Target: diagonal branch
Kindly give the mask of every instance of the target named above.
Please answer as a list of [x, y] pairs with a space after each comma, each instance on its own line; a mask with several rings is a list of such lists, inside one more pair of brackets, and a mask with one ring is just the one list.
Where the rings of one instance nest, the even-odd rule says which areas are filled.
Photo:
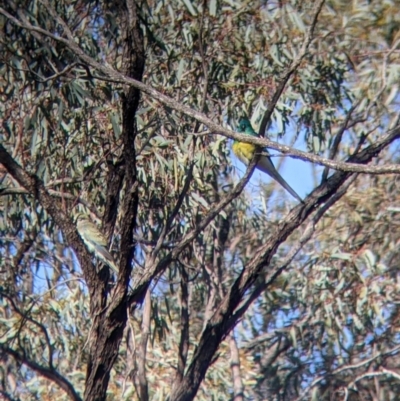
[[[331, 198], [342, 186], [352, 174], [345, 172], [337, 172], [324, 183], [318, 187], [304, 200], [304, 204], [297, 206], [284, 218], [278, 226], [275, 233], [271, 235], [255, 254], [233, 284], [228, 293], [221, 302], [213, 316], [208, 323], [203, 332], [197, 348], [180, 387], [171, 393], [170, 401], [180, 401], [193, 399], [204, 376], [221, 342], [229, 333], [246, 309], [242, 308], [241, 315], [234, 313], [247, 292], [255, 282], [264, 269], [268, 266], [279, 245], [284, 242], [291, 233], [300, 226], [317, 207]], [[367, 163], [376, 155], [399, 137], [400, 132], [392, 131], [379, 140], [357, 154], [349, 158], [349, 161], [356, 163]], [[267, 276], [266, 283], [272, 283], [281, 272], [276, 272]]]
[[301, 63], [305, 56], [314, 36], [314, 31], [317, 23], [318, 17], [320, 13], [325, 0], [319, 0], [314, 6], [314, 10], [313, 15], [312, 22], [307, 31], [304, 40], [302, 47], [300, 52], [283, 74], [283, 75], [276, 90], [275, 91], [262, 120], [259, 131], [260, 136], [264, 136], [267, 127], [271, 119], [272, 114], [279, 99], [284, 90], [285, 87], [290, 78], [293, 74], [299, 67]]
[[187, 171], [187, 175], [185, 179], [184, 185], [176, 203], [165, 224], [160, 234], [155, 247], [152, 251], [152, 257], [154, 260], [157, 256], [160, 250], [163, 246], [165, 239], [171, 227], [174, 220], [178, 214], [187, 194], [188, 190], [189, 190], [193, 175], [193, 171], [195, 163], [193, 155], [195, 148], [195, 143], [193, 143], [193, 152], [192, 152], [190, 164]]
[[[44, 338], [47, 347], [48, 357], [48, 363], [51, 369], [54, 369], [53, 362], [53, 354], [54, 350], [47, 330], [45, 326], [34, 319], [30, 316], [29, 312], [25, 312], [21, 311], [17, 305], [15, 304], [14, 299], [6, 294], [2, 293], [1, 295], [9, 301], [12, 308], [17, 314], [21, 316], [21, 320], [19, 324], [19, 332], [25, 324], [25, 321], [27, 321], [38, 327]], [[30, 309], [35, 305], [33, 303]]]
[[[168, 219], [158, 239], [156, 247], [152, 252], [153, 257], [157, 256], [158, 253], [161, 248], [166, 236], [170, 230], [171, 226], [181, 207], [190, 186], [193, 176], [193, 170], [195, 165], [194, 158], [196, 146], [196, 137], [194, 137], [192, 143], [192, 151], [189, 160], [189, 165], [183, 188], [178, 198], [177, 202]], [[202, 98], [200, 106], [200, 110], [204, 110], [206, 100], [207, 96], [209, 83], [207, 67], [205, 60], [203, 41], [203, 33], [204, 15], [206, 8], [206, 1], [204, 0], [203, 3], [203, 12], [201, 16], [199, 30], [199, 49], [202, 60], [202, 65], [205, 84], [203, 88]], [[193, 131], [198, 131], [200, 125], [198, 120]]]
[[[353, 112], [358, 107], [359, 103], [351, 107], [346, 116], [345, 120], [342, 124], [339, 130], [336, 134], [332, 145], [330, 149], [328, 158], [330, 159], [334, 159], [337, 153], [344, 133], [347, 129]], [[327, 177], [329, 172], [329, 168], [327, 167], [326, 166], [322, 174], [321, 182], [325, 181]]]
[[64, 377], [54, 369], [47, 368], [29, 359], [25, 356], [20, 354], [14, 350], [4, 345], [0, 345], [0, 351], [1, 351], [12, 357], [17, 361], [25, 365], [32, 370], [36, 372], [40, 375], [53, 382], [63, 389], [70, 399], [76, 401], [83, 401], [76, 392], [74, 388], [70, 382]]
[[70, 246], [74, 248], [77, 253], [78, 260], [81, 266], [88, 284], [91, 295], [94, 287], [101, 287], [101, 282], [97, 275], [92, 263], [91, 255], [84, 245], [77, 231], [75, 226], [69, 218], [62, 211], [61, 205], [50, 194], [40, 179], [35, 175], [27, 173], [11, 156], [4, 147], [0, 143], [0, 163], [5, 167], [9, 174], [37, 200], [60, 228], [64, 234]]
[[322, 205], [312, 218], [304, 229], [303, 233], [297, 243], [291, 248], [289, 252], [280, 264], [268, 270], [268, 274], [267, 279], [264, 279], [261, 283], [257, 285], [248, 297], [241, 304], [232, 317], [233, 321], [238, 321], [239, 319], [256, 299], [265, 291], [268, 289], [274, 280], [271, 280], [271, 276], [276, 277], [286, 269], [300, 250], [312, 237], [316, 225], [330, 207], [340, 199], [346, 192], [358, 175], [352, 175], [326, 203]]
[[[339, 171], [355, 173], [374, 174], [378, 175], [383, 174], [396, 174], [400, 173], [400, 164], [389, 164], [377, 166], [367, 166], [348, 161], [344, 162], [331, 160], [314, 154], [298, 150], [289, 146], [272, 141], [267, 138], [255, 137], [251, 137], [245, 134], [239, 134], [225, 129], [223, 130], [214, 131], [210, 133], [215, 135], [219, 134], [243, 142], [251, 143], [263, 148], [266, 147], [276, 150], [287, 156], [297, 159], [307, 161]], [[400, 125], [398, 125], [388, 132], [396, 134], [398, 136], [394, 139], [399, 139]]]
[[[345, 371], [358, 369], [361, 367], [371, 364], [371, 362], [388, 355], [394, 355], [398, 354], [400, 350], [400, 346], [398, 345], [386, 351], [379, 352], [371, 357], [361, 361], [352, 365], [345, 365], [340, 367], [336, 369], [330, 373], [330, 377], [337, 375]], [[294, 400], [299, 401], [303, 400], [310, 391], [317, 385], [327, 379], [326, 375], [322, 375], [315, 379], [311, 383], [302, 393], [299, 397]], [[371, 374], [375, 374], [372, 371]]]
[[92, 76], [96, 78], [126, 85], [131, 85], [163, 104], [171, 108], [189, 116], [209, 127], [211, 135], [220, 135], [243, 142], [250, 143], [263, 147], [268, 147], [279, 151], [294, 158], [305, 160], [337, 170], [342, 171], [375, 174], [400, 173], [400, 166], [395, 164], [380, 166], [362, 166], [351, 163], [338, 162], [317, 156], [309, 153], [296, 150], [288, 146], [277, 143], [266, 138], [256, 137], [252, 137], [244, 134], [240, 134], [225, 128], [214, 122], [204, 114], [180, 103], [149, 86], [139, 81], [98, 62], [89, 56], [73, 41], [55, 35], [42, 28], [33, 25], [27, 21], [22, 22], [0, 7], [0, 14], [2, 14], [19, 27], [47, 36], [62, 43], [70, 49], [84, 63], [102, 73], [103, 76]]
[[153, 256], [149, 257], [146, 261], [143, 275], [138, 280], [135, 284], [133, 292], [130, 297], [129, 304], [136, 303], [140, 303], [143, 299], [144, 294], [152, 279], [161, 272], [163, 272], [172, 260], [176, 260], [181, 253], [201, 231], [205, 229], [224, 208], [240, 195], [247, 183], [249, 181], [257, 163], [257, 159], [254, 159], [248, 166], [246, 172], [242, 178], [229, 194], [225, 197], [213, 207], [199, 224], [191, 231], [186, 234], [164, 258], [157, 263]]

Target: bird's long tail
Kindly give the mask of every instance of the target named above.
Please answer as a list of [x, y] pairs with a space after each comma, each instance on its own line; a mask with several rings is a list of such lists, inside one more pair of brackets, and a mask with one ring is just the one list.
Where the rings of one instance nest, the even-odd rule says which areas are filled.
[[284, 188], [294, 197], [298, 200], [303, 203], [302, 199], [294, 190], [283, 178], [276, 169], [271, 160], [270, 157], [269, 157], [265, 155], [261, 155], [260, 159], [257, 164], [257, 168], [269, 175], [269, 176], [275, 180]]
[[101, 258], [104, 263], [105, 263], [112, 269], [117, 273], [118, 273], [118, 268], [115, 264], [113, 258], [109, 252], [106, 248], [102, 246], [98, 246], [97, 249], [99, 258]]

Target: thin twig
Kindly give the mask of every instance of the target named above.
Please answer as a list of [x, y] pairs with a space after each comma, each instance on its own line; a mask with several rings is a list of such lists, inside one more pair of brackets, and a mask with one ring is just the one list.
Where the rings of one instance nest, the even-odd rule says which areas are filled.
[[[380, 352], [375, 355], [360, 362], [352, 365], [345, 365], [338, 368], [331, 372], [330, 372], [329, 376], [334, 376], [347, 370], [357, 369], [361, 367], [369, 364], [379, 358], [391, 354], [396, 353], [400, 351], [400, 345], [386, 351]], [[312, 382], [302, 393], [299, 397], [293, 401], [299, 401], [303, 400], [313, 387], [325, 380], [326, 380], [326, 375], [321, 375]], [[354, 383], [360, 379], [360, 376], [352, 382]], [[368, 372], [371, 373], [369, 376], [373, 376], [375, 372]]]
[[[345, 120], [339, 130], [336, 134], [332, 145], [329, 152], [328, 158], [332, 160], [334, 159], [336, 155], [344, 133], [346, 130], [350, 121], [351, 116], [354, 111], [357, 107], [360, 102], [357, 103], [357, 104], [351, 107], [346, 116]], [[327, 167], [326, 166], [322, 174], [321, 182], [325, 181], [327, 177], [329, 172], [329, 168]]]
[[236, 198], [240, 195], [248, 181], [249, 181], [254, 170], [257, 161], [255, 158], [248, 166], [246, 172], [242, 178], [229, 194], [212, 208], [198, 225], [184, 236], [179, 243], [175, 246], [173, 250], [167, 254], [164, 258], [157, 263], [151, 256], [146, 261], [143, 274], [137, 281], [134, 286], [134, 290], [130, 298], [129, 303], [141, 302], [145, 291], [152, 279], [165, 269], [168, 264], [173, 260], [177, 259], [180, 254], [193, 240], [199, 233], [205, 229], [222, 210]]
[[312, 21], [310, 25], [307, 30], [300, 52], [283, 74], [271, 100], [268, 105], [267, 109], [265, 112], [259, 128], [259, 136], [264, 136], [267, 127], [271, 119], [272, 114], [279, 99], [282, 94], [287, 83], [292, 75], [299, 67], [302, 61], [306, 55], [309, 47], [314, 37], [314, 32], [318, 19], [320, 13], [325, 0], [320, 0], [315, 3], [312, 14], [313, 16]]

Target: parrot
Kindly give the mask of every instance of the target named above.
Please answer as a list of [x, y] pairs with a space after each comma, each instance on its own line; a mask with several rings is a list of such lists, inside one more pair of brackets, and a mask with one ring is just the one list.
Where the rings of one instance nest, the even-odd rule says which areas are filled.
[[94, 223], [90, 221], [88, 217], [80, 213], [76, 217], [77, 230], [88, 250], [101, 260], [117, 273], [118, 273], [118, 268], [116, 265], [112, 256], [109, 252], [107, 248], [107, 240]]
[[[276, 170], [271, 159], [268, 155], [267, 149], [263, 149], [260, 157], [256, 166], [261, 171], [267, 174], [276, 181], [294, 197], [298, 200], [303, 203], [302, 199], [290, 186]], [[256, 145], [235, 140], [232, 146], [232, 149], [235, 155], [245, 164], [249, 164], [258, 148]], [[256, 137], [258, 136], [247, 117], [241, 117], [237, 129], [238, 133], [244, 133]]]

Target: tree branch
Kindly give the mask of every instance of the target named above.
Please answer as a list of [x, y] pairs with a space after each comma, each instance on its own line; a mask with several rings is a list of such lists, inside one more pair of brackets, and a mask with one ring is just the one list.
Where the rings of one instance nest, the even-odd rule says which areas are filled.
[[240, 361], [239, 352], [236, 340], [231, 333], [228, 338], [229, 342], [230, 352], [231, 356], [231, 360], [230, 364], [233, 384], [233, 396], [232, 401], [244, 401], [244, 390], [242, 378], [240, 372]]
[[[334, 140], [330, 149], [328, 158], [332, 160], [334, 159], [336, 155], [344, 133], [347, 128], [350, 121], [351, 116], [355, 109], [357, 108], [358, 104], [352, 107], [351, 107], [347, 114], [346, 118], [342, 125], [336, 134]], [[329, 172], [329, 168], [325, 166], [324, 172], [323, 170], [321, 181], [325, 181], [327, 177]]]
[[77, 401], [82, 401], [81, 397], [79, 397], [71, 383], [67, 380], [55, 370], [44, 367], [20, 354], [12, 349], [0, 343], [0, 350], [8, 355], [12, 356], [15, 360], [25, 365], [32, 370], [36, 372], [40, 375], [44, 377], [58, 385], [72, 400]]
[[278, 101], [280, 97], [283, 92], [286, 85], [292, 75], [299, 67], [302, 61], [306, 55], [309, 47], [313, 39], [314, 33], [318, 18], [325, 0], [319, 0], [314, 6], [313, 12], [313, 16], [311, 24], [308, 28], [306, 33], [302, 47], [299, 54], [293, 61], [289, 67], [284, 72], [282, 77], [276, 90], [275, 91], [261, 122], [259, 133], [262, 138], [265, 134], [266, 129], [270, 121], [273, 112]]
[[[268, 266], [279, 245], [285, 241], [289, 235], [305, 221], [315, 208], [330, 199], [352, 174], [345, 172], [337, 172], [324, 183], [318, 187], [304, 200], [304, 204], [300, 204], [295, 208], [281, 221], [276, 230], [255, 253], [254, 257], [250, 260], [219, 305], [203, 332], [197, 348], [180, 387], [171, 393], [170, 401], [180, 401], [192, 399], [195, 395], [202, 380], [223, 338], [228, 335], [230, 331], [235, 325], [240, 316], [236, 314], [232, 317], [236, 309], [247, 292], [256, 281], [264, 268]], [[388, 134], [357, 154], [349, 158], [349, 161], [357, 163], [367, 163], [377, 154], [400, 136], [400, 132], [393, 131]], [[272, 283], [281, 272], [275, 272], [267, 276], [266, 283]], [[241, 314], [246, 311], [242, 308]]]
[[[19, 20], [0, 7], [0, 13], [6, 17], [16, 25], [33, 32], [38, 32], [64, 44], [78, 57], [89, 66], [101, 72], [104, 76], [92, 76], [101, 80], [105, 80], [126, 85], [131, 85], [163, 104], [169, 107], [193, 118], [207, 126], [210, 130], [210, 134], [220, 135], [243, 142], [255, 144], [261, 147], [268, 147], [279, 151], [291, 157], [309, 161], [337, 170], [342, 171], [375, 174], [400, 173], [400, 165], [394, 165], [367, 167], [343, 162], [338, 162], [297, 150], [293, 149], [288, 146], [279, 144], [266, 138], [256, 137], [252, 137], [244, 134], [240, 134], [225, 128], [215, 123], [204, 114], [180, 103], [149, 86], [139, 81], [114, 70], [110, 67], [100, 63], [85, 54], [83, 50], [73, 41], [55, 35], [42, 28], [34, 26], [28, 22], [23, 23]], [[322, 5], [322, 0], [316, 5]]]
[[180, 317], [180, 336], [178, 357], [178, 361], [176, 374], [173, 387], [179, 386], [183, 377], [185, 368], [186, 366], [188, 350], [189, 350], [189, 297], [188, 284], [189, 278], [184, 266], [181, 266], [180, 269], [181, 276], [180, 285], [180, 308], [181, 312]]
[[[117, 185], [111, 185], [110, 176], [108, 182], [108, 208], [105, 212], [107, 230], [110, 234], [115, 223], [117, 215], [115, 210], [118, 206], [118, 212], [123, 218], [120, 223], [120, 254], [119, 271], [116, 284], [111, 294], [109, 306], [103, 309], [96, 307], [95, 303], [91, 302], [91, 309], [95, 316], [93, 324], [93, 338], [91, 339], [85, 391], [85, 400], [93, 401], [105, 398], [111, 370], [117, 357], [123, 333], [127, 320], [127, 295], [134, 254], [133, 235], [136, 225], [139, 198], [136, 165], [136, 156], [135, 141], [137, 134], [135, 118], [140, 99], [140, 90], [133, 86], [125, 85], [122, 100], [122, 140], [123, 144], [122, 161], [116, 165], [118, 181]], [[139, 22], [137, 6], [134, 0], [117, 0], [116, 5], [118, 9], [120, 23], [123, 30], [123, 72], [139, 83], [143, 74], [145, 59], [143, 39]], [[125, 190], [123, 200], [119, 201], [119, 196], [116, 192], [121, 190], [121, 183]], [[100, 299], [104, 298], [102, 291], [97, 291], [96, 296]], [[123, 172], [118, 168], [123, 165]], [[69, 44], [74, 40], [69, 39]]]
[[141, 326], [141, 337], [139, 345], [136, 351], [136, 361], [137, 371], [135, 377], [135, 385], [138, 392], [139, 398], [140, 401], [148, 401], [149, 397], [148, 392], [148, 383], [146, 375], [146, 361], [147, 345], [150, 332], [151, 312], [151, 294], [149, 289], [147, 289], [146, 293]]
[[137, 281], [134, 286], [134, 289], [130, 297], [129, 304], [141, 302], [145, 292], [152, 279], [161, 272], [163, 272], [172, 260], [176, 260], [180, 254], [202, 230], [204, 230], [223, 209], [237, 197], [238, 197], [251, 177], [258, 159], [256, 157], [248, 166], [246, 172], [242, 178], [229, 194], [210, 210], [201, 222], [191, 231], [186, 234], [166, 256], [157, 263], [154, 257], [149, 257], [146, 261], [143, 274]]
[[[347, 370], [354, 370], [369, 364], [377, 359], [390, 354], [397, 353], [400, 351], [400, 345], [386, 351], [380, 352], [373, 356], [355, 364], [342, 366], [336, 369], [330, 373], [330, 376], [336, 375], [343, 372]], [[311, 390], [315, 386], [326, 379], [326, 375], [322, 375], [315, 379], [302, 393], [299, 397], [294, 400], [297, 401], [302, 401], [305, 397]], [[360, 378], [357, 378], [352, 382], [355, 383]]]
[[72, 222], [62, 211], [61, 205], [49, 193], [46, 189], [42, 181], [35, 175], [27, 173], [11, 156], [0, 143], [0, 163], [5, 167], [9, 174], [35, 198], [52, 218], [63, 232], [69, 245], [74, 248], [77, 253], [77, 257], [83, 271], [90, 290], [97, 286], [102, 286], [92, 262], [92, 258], [76, 230], [75, 226]]
[[[303, 233], [297, 243], [292, 246], [289, 252], [284, 259], [279, 265], [269, 269], [268, 272], [268, 277], [274, 276], [276, 277], [287, 268], [297, 254], [302, 248], [312, 237], [316, 225], [330, 207], [340, 199], [346, 192], [349, 187], [354, 181], [356, 178], [356, 174], [349, 179], [345, 183], [327, 202], [322, 205], [304, 229]], [[264, 279], [262, 283], [258, 284], [247, 298], [245, 299], [232, 317], [232, 319], [237, 321], [260, 295], [269, 288], [273, 281]]]

